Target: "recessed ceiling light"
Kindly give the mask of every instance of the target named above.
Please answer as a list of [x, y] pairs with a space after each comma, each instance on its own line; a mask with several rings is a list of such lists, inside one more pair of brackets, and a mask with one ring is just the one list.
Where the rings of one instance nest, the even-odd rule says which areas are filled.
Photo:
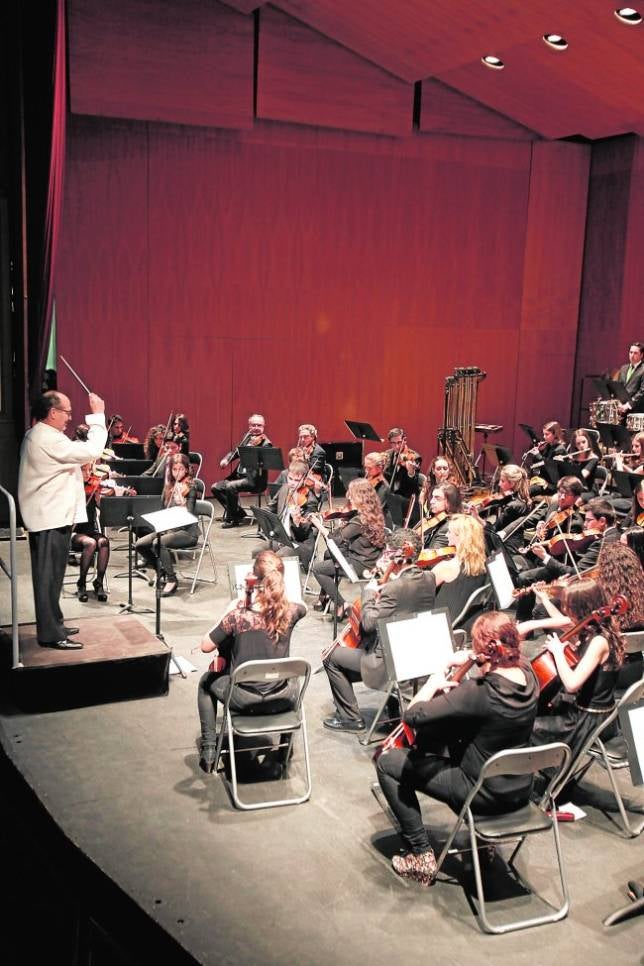
[[568, 42], [560, 35], [553, 33], [548, 33], [543, 35], [543, 39], [546, 44], [552, 48], [558, 50], [565, 50], [568, 46]]
[[642, 15], [635, 9], [628, 7], [619, 8], [614, 11], [615, 16], [622, 22], [626, 24], [635, 25], [642, 23]]
[[500, 70], [504, 68], [504, 62], [497, 57], [493, 55], [486, 55], [481, 58], [482, 63], [486, 66], [496, 70]]

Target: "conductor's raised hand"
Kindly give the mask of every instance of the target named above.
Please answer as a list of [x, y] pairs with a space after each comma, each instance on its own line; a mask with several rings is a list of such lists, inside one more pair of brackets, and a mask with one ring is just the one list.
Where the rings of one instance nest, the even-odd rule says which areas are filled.
[[105, 413], [105, 403], [103, 399], [94, 393], [90, 392], [88, 396], [90, 410], [92, 414]]

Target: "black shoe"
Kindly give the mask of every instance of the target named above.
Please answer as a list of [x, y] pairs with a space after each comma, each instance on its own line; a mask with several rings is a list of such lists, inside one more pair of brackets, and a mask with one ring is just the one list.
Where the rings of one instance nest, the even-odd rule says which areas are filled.
[[216, 744], [201, 741], [199, 767], [208, 774], [212, 772], [215, 762], [216, 748]]
[[86, 588], [85, 582], [78, 581], [77, 586], [77, 596], [80, 602], [88, 602], [88, 594]]
[[337, 731], [353, 732], [357, 733], [365, 730], [365, 724], [362, 718], [353, 719], [340, 717], [339, 714], [323, 719], [323, 724], [326, 728]]
[[108, 600], [108, 596], [104, 588], [102, 579], [97, 579], [93, 581], [93, 586], [96, 597], [100, 602], [105, 602]]
[[165, 598], [173, 595], [176, 593], [178, 586], [178, 582], [175, 578], [175, 580], [169, 580], [166, 584], [161, 594], [161, 596]]
[[329, 597], [325, 593], [321, 593], [317, 601], [314, 603], [313, 608], [315, 611], [320, 612], [324, 611], [329, 601]]
[[68, 639], [65, 639], [54, 642], [38, 642], [41, 647], [63, 650], [78, 650], [83, 648], [85, 646], [79, 641], [73, 641]]
[[236, 520], [228, 521], [227, 519], [222, 525], [222, 529], [226, 529], [235, 528], [240, 526], [240, 521]]
[[68, 627], [67, 626], [63, 627], [66, 637], [74, 636], [72, 635], [78, 634], [80, 629], [77, 627]]

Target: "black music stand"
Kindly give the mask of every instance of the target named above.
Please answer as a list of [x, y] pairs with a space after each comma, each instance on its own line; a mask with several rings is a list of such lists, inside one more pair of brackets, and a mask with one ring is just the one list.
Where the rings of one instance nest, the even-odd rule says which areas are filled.
[[156, 554], [155, 623], [155, 636], [170, 650], [170, 657], [184, 680], [187, 676], [175, 656], [172, 649], [167, 643], [161, 631], [161, 603], [162, 593], [165, 582], [161, 569], [161, 559], [160, 555], [162, 535], [198, 522], [198, 518], [188, 512], [184, 506], [175, 506], [142, 515], [146, 523], [156, 535]]
[[[271, 470], [281, 471], [285, 468], [281, 449], [277, 447], [248, 446], [238, 448], [239, 458], [239, 471], [245, 475], [255, 472], [257, 480], [263, 474]], [[255, 538], [257, 534], [244, 534], [243, 537]], [[256, 533], [262, 533], [259, 529]]]
[[488, 462], [493, 469], [491, 480], [491, 486], [495, 483], [498, 475], [503, 466], [513, 462], [512, 451], [508, 448], [503, 446], [485, 442], [482, 444], [481, 451], [474, 466], [477, 466], [479, 460], [482, 456], [481, 478], [485, 476], [485, 469]]
[[612, 394], [609, 388], [608, 380], [602, 376], [592, 376], [591, 380], [601, 399], [607, 399], [612, 398]]
[[342, 484], [343, 490], [343, 495], [346, 494], [349, 484], [355, 479], [364, 476], [364, 471], [362, 468], [352, 467], [343, 467], [338, 469], [337, 473], [337, 477]]
[[629, 452], [631, 444], [631, 434], [624, 424], [613, 424], [601, 422], [597, 422], [596, 427], [599, 433], [602, 443], [608, 448], [615, 448], [624, 452]]
[[627, 471], [623, 471], [613, 470], [613, 478], [615, 485], [623, 499], [631, 499], [634, 493], [644, 478], [641, 474], [634, 473]]
[[631, 395], [627, 390], [624, 384], [618, 381], [612, 380], [607, 380], [606, 384], [610, 392], [611, 398], [615, 398], [622, 404], [630, 403], [632, 399]]
[[[156, 495], [102, 497], [100, 504], [101, 522], [103, 526], [118, 527], [127, 526], [128, 532], [128, 598], [127, 603], [119, 605], [121, 609], [120, 613], [146, 614], [154, 612], [147, 608], [135, 609], [133, 605], [133, 576], [134, 572], [133, 561], [134, 551], [133, 532], [135, 526], [148, 526], [142, 514], [160, 510], [162, 496]], [[137, 575], [148, 581], [147, 575], [140, 571], [136, 571]]]
[[138, 496], [159, 495], [162, 493], [164, 485], [163, 477], [129, 476], [126, 476], [117, 478], [114, 482], [120, 486], [134, 488]]
[[270, 510], [253, 506], [250, 509], [257, 522], [260, 533], [269, 543], [269, 549], [273, 550], [277, 547], [282, 546], [286, 546], [295, 550], [294, 544], [289, 536], [278, 515]]
[[384, 442], [370, 423], [351, 420], [345, 420], [345, 424], [355, 438], [362, 441], [367, 440], [378, 442]]
[[536, 433], [535, 429], [529, 424], [519, 423], [519, 426], [524, 432], [528, 437], [532, 445], [533, 446], [537, 446], [540, 440]]

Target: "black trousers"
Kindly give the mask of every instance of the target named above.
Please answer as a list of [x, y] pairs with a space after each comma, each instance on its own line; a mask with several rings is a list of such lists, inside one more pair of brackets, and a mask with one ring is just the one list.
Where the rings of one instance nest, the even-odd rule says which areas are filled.
[[351, 648], [344, 646], [337, 646], [325, 662], [324, 667], [327, 674], [333, 698], [339, 713], [344, 717], [355, 720], [361, 717], [358, 704], [355, 697], [352, 684], [362, 680], [361, 669], [361, 659], [364, 653], [361, 648]]
[[211, 488], [212, 495], [225, 509], [225, 514], [226, 518], [229, 522], [233, 522], [245, 516], [245, 513], [240, 506], [239, 497], [240, 493], [258, 493], [257, 487], [248, 477], [240, 477], [240, 478], [229, 480], [225, 480], [215, 483]]
[[49, 644], [65, 639], [64, 620], [60, 605], [60, 599], [69, 553], [71, 537], [71, 526], [57, 528], [29, 533], [29, 543], [31, 559], [32, 578], [38, 641], [44, 644]]

